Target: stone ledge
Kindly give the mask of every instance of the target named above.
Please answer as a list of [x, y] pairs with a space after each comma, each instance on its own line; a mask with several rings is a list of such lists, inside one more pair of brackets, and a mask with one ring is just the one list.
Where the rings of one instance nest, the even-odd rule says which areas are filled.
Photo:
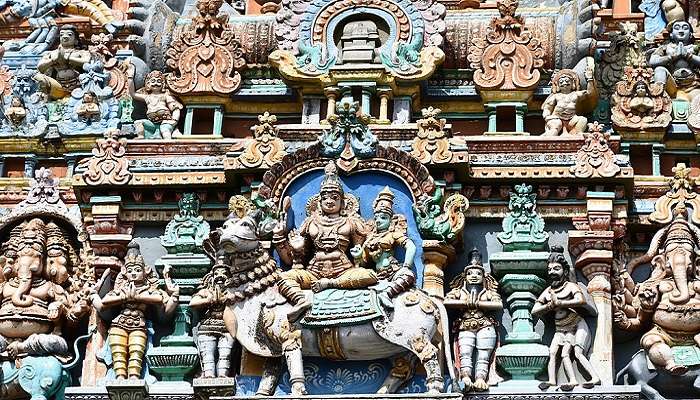
[[441, 394], [386, 394], [382, 395], [376, 394], [358, 394], [336, 395], [317, 395], [295, 396], [274, 396], [270, 397], [260, 396], [237, 396], [211, 397], [210, 400], [269, 400], [273, 399], [296, 400], [385, 400], [407, 400], [411, 399], [422, 400], [460, 400], [464, 397], [459, 393], [445, 393]]
[[551, 388], [545, 391], [540, 390], [535, 386], [531, 384], [525, 383], [520, 384], [515, 381], [509, 381], [497, 386], [491, 387], [489, 391], [484, 393], [469, 393], [463, 398], [466, 400], [640, 400], [640, 387], [636, 385], [599, 386], [589, 389], [578, 387], [571, 391], [566, 392], [556, 388]]

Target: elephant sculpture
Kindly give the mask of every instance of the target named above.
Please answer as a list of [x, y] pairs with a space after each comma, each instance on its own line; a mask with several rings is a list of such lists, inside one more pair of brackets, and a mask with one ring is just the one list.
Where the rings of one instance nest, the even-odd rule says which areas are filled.
[[[273, 395], [278, 382], [279, 363], [284, 355], [289, 372], [293, 395], [306, 394], [303, 370], [303, 356], [311, 356], [335, 359], [366, 360], [393, 358], [395, 366], [380, 388], [379, 393], [394, 392], [411, 377], [417, 360], [421, 362], [427, 373], [426, 385], [430, 392], [443, 392], [444, 384], [438, 346], [444, 345], [448, 366], [452, 365], [447, 335], [447, 317], [444, 307], [419, 289], [410, 289], [393, 298], [391, 306], [382, 317], [362, 323], [315, 330], [289, 320], [288, 315], [294, 306], [277, 291], [281, 272], [274, 260], [261, 244], [257, 220], [250, 214], [242, 218], [232, 218], [225, 222], [223, 227], [213, 232], [205, 246], [210, 254], [215, 251], [219, 259], [225, 259], [231, 268], [233, 284], [226, 289], [227, 305], [224, 311], [224, 323], [231, 334], [248, 352], [267, 358], [263, 378], [257, 391], [258, 395]], [[350, 295], [362, 290], [347, 290]], [[454, 383], [454, 373], [450, 367], [450, 374]], [[328, 331], [336, 335], [323, 335]], [[406, 360], [411, 367], [406, 369]]]
[[26, 399], [28, 394], [31, 400], [46, 400], [50, 398], [57, 400], [64, 400], [64, 389], [72, 382], [68, 371], [77, 365], [80, 361], [78, 349], [79, 344], [91, 337], [95, 330], [75, 340], [74, 345], [75, 358], [69, 364], [64, 364], [57, 358], [52, 356], [38, 357], [29, 356], [22, 358], [20, 364], [8, 360], [0, 361], [0, 399], [7, 400], [13, 400]]

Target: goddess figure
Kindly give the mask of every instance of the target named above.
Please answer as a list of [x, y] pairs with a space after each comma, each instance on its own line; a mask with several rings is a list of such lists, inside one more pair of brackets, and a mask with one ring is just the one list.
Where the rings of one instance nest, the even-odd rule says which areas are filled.
[[[374, 218], [370, 223], [372, 229], [362, 246], [351, 249], [351, 253], [362, 266], [374, 266], [378, 279], [389, 281], [389, 286], [385, 292], [392, 298], [415, 285], [416, 278], [412, 270], [416, 251], [416, 247], [413, 241], [408, 237], [406, 217], [400, 214], [395, 214], [393, 209], [395, 196], [389, 188], [385, 187], [378, 195], [373, 204]], [[394, 256], [395, 247], [402, 247], [406, 250], [403, 265]]]

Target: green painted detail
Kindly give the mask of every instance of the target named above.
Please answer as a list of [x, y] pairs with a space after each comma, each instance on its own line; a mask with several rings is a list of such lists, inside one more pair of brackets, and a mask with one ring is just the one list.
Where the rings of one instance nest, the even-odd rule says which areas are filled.
[[549, 359], [549, 352], [548, 347], [540, 344], [508, 344], [497, 348], [495, 357], [497, 365], [504, 371], [511, 376], [512, 380], [536, 380], [536, 378], [544, 369]]
[[424, 196], [419, 199], [413, 207], [413, 211], [419, 233], [423, 239], [436, 240], [448, 243], [452, 242], [457, 236], [459, 232], [453, 228], [449, 218], [445, 218], [442, 214], [445, 212], [442, 207], [444, 196], [444, 182], [436, 182], [436, 187], [432, 196]]
[[690, 104], [688, 101], [681, 99], [674, 99], [672, 103], [672, 114], [673, 122], [685, 123], [688, 119], [690, 111]]
[[536, 204], [536, 198], [531, 185], [522, 184], [515, 186], [515, 191], [510, 194], [509, 208], [510, 212], [504, 219], [502, 225], [503, 231], [496, 236], [503, 245], [504, 251], [525, 250], [535, 251], [544, 249], [549, 236], [544, 230], [544, 220], [535, 212]]
[[302, 320], [301, 324], [306, 327], [315, 328], [360, 324], [378, 318], [382, 316], [382, 312], [379, 306], [375, 291], [365, 289], [358, 290], [328, 289], [314, 295], [313, 304], [311, 309]]
[[689, 346], [676, 346], [672, 347], [673, 357], [676, 364], [687, 366], [693, 366], [700, 365], [700, 348], [691, 345]]
[[134, 123], [133, 122], [132, 114], [134, 110], [133, 102], [131, 97], [125, 96], [119, 100], [120, 114], [120, 123], [124, 124]]
[[203, 253], [202, 243], [208, 237], [210, 230], [209, 224], [199, 215], [200, 207], [200, 201], [197, 195], [193, 193], [184, 193], [182, 197], [178, 203], [179, 211], [167, 225], [164, 234], [161, 238], [161, 244], [165, 247], [169, 254], [192, 253]]

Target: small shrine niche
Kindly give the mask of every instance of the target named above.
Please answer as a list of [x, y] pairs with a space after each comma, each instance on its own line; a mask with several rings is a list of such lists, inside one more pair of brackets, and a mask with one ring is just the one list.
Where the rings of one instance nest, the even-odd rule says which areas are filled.
[[223, 115], [223, 105], [215, 104], [200, 104], [198, 105], [186, 105], [184, 136], [189, 136], [194, 135], [201, 136], [222, 137]]
[[387, 39], [389, 30], [386, 22], [379, 18], [370, 18], [373, 16], [365, 14], [362, 19], [355, 18], [344, 21], [334, 30], [334, 41], [338, 50], [338, 60], [336, 65], [360, 64], [382, 64], [380, 57], [380, 49]]

